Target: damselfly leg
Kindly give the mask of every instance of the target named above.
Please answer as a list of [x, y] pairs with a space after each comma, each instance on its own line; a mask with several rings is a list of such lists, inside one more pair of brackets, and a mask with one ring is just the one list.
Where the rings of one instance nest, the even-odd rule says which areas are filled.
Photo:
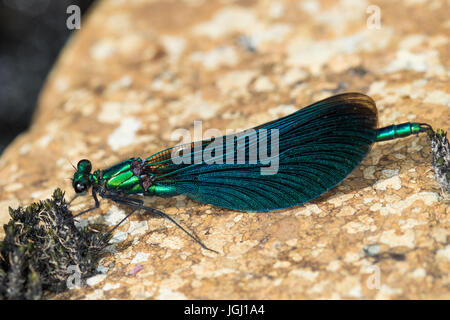
[[218, 252], [209, 248], [205, 245], [195, 236], [189, 232], [171, 217], [163, 212], [156, 209], [145, 206], [143, 201], [139, 199], [128, 197], [126, 197], [116, 193], [107, 193], [104, 189], [92, 188], [92, 196], [95, 202], [95, 206], [79, 213], [68, 219], [74, 219], [82, 215], [99, 208], [100, 204], [97, 196], [97, 192], [102, 198], [109, 199], [119, 204], [126, 205], [133, 208], [121, 221], [110, 230], [106, 233], [103, 239], [105, 239], [127, 219], [135, 212], [141, 209], [158, 215], [169, 220], [184, 232], [204, 249], [217, 253]]
[[[92, 188], [92, 196], [95, 202], [95, 203], [94, 207], [92, 207], [77, 214], [67, 219], [66, 220], [66, 221], [72, 219], [72, 220], [78, 217], [94, 210], [99, 208], [100, 204], [97, 195], [97, 190], [94, 188]], [[70, 204], [76, 197], [77, 199], [77, 194], [69, 203]]]
[[[103, 197], [111, 200], [117, 203], [126, 205], [134, 208], [130, 214], [128, 214], [126, 218], [119, 222], [119, 225], [127, 218], [136, 210], [141, 209], [158, 215], [169, 220], [170, 221], [183, 231], [203, 248], [210, 251], [217, 253], [219, 252], [209, 248], [205, 245], [195, 236], [189, 232], [171, 217], [163, 212], [153, 208], [148, 207], [143, 205], [143, 201], [139, 199], [115, 195], [103, 195]], [[113, 229], [117, 228], [118, 226], [117, 224]]]

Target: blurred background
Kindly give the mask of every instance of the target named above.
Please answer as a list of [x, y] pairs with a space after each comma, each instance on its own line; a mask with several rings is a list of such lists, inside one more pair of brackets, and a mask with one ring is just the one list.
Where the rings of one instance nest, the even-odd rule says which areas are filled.
[[83, 15], [94, 1], [90, 0], [0, 0], [0, 154], [11, 141], [21, 132], [27, 129], [30, 123], [40, 90], [45, 81], [47, 75], [57, 58], [59, 53], [73, 30], [67, 28], [66, 21], [69, 16], [66, 9], [71, 5], [77, 5]]

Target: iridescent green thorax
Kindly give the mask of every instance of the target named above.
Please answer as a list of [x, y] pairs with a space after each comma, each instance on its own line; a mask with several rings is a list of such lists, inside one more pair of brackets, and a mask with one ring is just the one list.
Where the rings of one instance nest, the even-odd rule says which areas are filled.
[[88, 178], [92, 185], [96, 185], [99, 184], [99, 181], [101, 177], [101, 172], [100, 170], [96, 170], [94, 173], [90, 174], [89, 174]]
[[409, 122], [396, 125], [392, 125], [382, 128], [378, 129], [377, 132], [376, 141], [383, 141], [390, 140], [398, 138], [406, 137], [412, 134], [423, 132], [424, 130], [421, 124], [417, 123], [412, 123]]
[[128, 194], [145, 193], [146, 189], [144, 187], [142, 182], [143, 182], [145, 174], [143, 174], [142, 170], [136, 170], [140, 167], [142, 160], [138, 158], [132, 158], [121, 162], [107, 169], [100, 171], [101, 177], [99, 180], [101, 185], [108, 190], [113, 190]]

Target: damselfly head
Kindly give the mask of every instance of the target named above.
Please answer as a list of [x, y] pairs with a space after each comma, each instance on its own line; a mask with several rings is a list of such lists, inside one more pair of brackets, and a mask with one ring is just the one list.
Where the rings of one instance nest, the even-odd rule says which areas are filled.
[[90, 188], [91, 184], [89, 177], [92, 167], [91, 163], [88, 159], [83, 159], [78, 162], [76, 171], [74, 174], [73, 183], [73, 187], [76, 193], [82, 193], [86, 191]]

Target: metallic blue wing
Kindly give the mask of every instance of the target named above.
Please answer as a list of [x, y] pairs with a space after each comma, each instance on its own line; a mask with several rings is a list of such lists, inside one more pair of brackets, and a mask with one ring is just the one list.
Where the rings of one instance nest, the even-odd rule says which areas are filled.
[[[146, 171], [154, 176], [155, 185], [174, 186], [177, 192], [198, 201], [230, 209], [256, 211], [266, 211], [292, 207], [309, 201], [328, 191], [345, 178], [365, 157], [376, 137], [377, 119], [377, 111], [374, 101], [368, 96], [358, 93], [345, 93], [315, 103], [287, 116], [253, 128], [253, 136], [231, 135], [223, 137], [221, 146], [215, 138], [199, 142], [196, 150], [193, 143], [164, 150], [146, 159]], [[265, 159], [253, 158], [255, 147], [258, 154], [265, 143], [269, 151]], [[208, 155], [210, 163], [198, 162], [199, 155], [203, 156]], [[278, 147], [278, 152], [270, 153], [270, 147], [274, 142]], [[181, 149], [184, 152], [178, 152], [178, 156], [174, 156], [174, 151]], [[246, 162], [238, 161], [239, 156], [243, 156]], [[179, 163], [182, 156], [185, 162]]]

